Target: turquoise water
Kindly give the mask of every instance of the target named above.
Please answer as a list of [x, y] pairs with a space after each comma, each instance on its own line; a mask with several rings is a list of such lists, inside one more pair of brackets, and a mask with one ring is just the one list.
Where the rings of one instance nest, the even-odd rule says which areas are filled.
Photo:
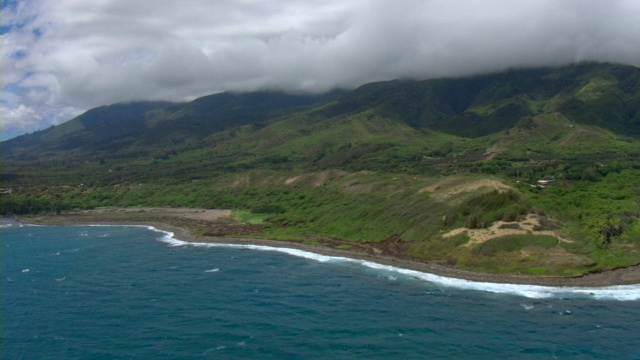
[[247, 358], [268, 359], [351, 358], [390, 359], [459, 358], [640, 359], [640, 306], [638, 285], [609, 289], [560, 289], [461, 282], [359, 261], [321, 256], [292, 250], [271, 251], [263, 247], [192, 246], [171, 238], [167, 234], [142, 227], [47, 227], [23, 226], [3, 219], [2, 236], [2, 325], [3, 359], [228, 359]]

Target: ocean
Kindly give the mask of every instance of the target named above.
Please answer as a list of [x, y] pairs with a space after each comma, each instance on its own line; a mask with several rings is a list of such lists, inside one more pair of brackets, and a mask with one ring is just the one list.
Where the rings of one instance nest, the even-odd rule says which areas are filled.
[[466, 359], [499, 358], [524, 359], [640, 359], [640, 285], [588, 289], [481, 283], [446, 278], [352, 259], [323, 256], [298, 250], [241, 245], [188, 244], [154, 228], [125, 226], [25, 226], [4, 218], [1, 225], [2, 307], [1, 330], [3, 359], [405, 359]]

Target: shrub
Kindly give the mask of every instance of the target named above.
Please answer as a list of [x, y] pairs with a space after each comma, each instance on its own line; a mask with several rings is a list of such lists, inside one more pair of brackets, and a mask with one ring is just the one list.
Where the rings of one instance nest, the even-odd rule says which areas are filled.
[[541, 246], [545, 248], [550, 248], [557, 245], [558, 239], [552, 236], [546, 235], [510, 235], [491, 239], [480, 244], [473, 248], [472, 253], [475, 255], [479, 255], [491, 257], [499, 253], [510, 252], [520, 250], [524, 247], [529, 246]]
[[279, 205], [273, 204], [261, 204], [252, 208], [251, 210], [253, 213], [270, 214], [282, 214], [286, 212], [285, 208]]
[[[461, 222], [465, 227], [472, 228], [484, 228], [489, 226], [494, 222], [500, 220], [511, 222], [518, 220], [521, 216], [533, 211], [533, 207], [529, 200], [512, 190], [502, 192], [494, 189], [493, 191], [479, 195], [470, 199], [454, 208], [450, 212], [444, 216], [442, 224], [444, 228], [449, 228]], [[460, 222], [459, 219], [465, 219]]]

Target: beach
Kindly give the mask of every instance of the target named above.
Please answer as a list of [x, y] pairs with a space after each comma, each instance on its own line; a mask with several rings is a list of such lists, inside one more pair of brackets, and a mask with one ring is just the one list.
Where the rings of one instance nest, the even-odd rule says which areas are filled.
[[[228, 210], [176, 209], [152, 208], [154, 209], [117, 209], [75, 212], [58, 215], [24, 216], [16, 217], [21, 223], [40, 225], [118, 225], [129, 226], [133, 225], [148, 226], [171, 234], [175, 239], [195, 243], [208, 243], [264, 246], [268, 247], [294, 249], [322, 255], [355, 259], [451, 278], [480, 282], [508, 284], [521, 284], [547, 286], [578, 287], [600, 287], [622, 285], [640, 284], [640, 265], [632, 266], [624, 268], [572, 277], [538, 276], [511, 274], [497, 274], [466, 271], [447, 265], [419, 261], [385, 254], [375, 249], [366, 247], [355, 247], [351, 249], [342, 249], [326, 246], [308, 244], [300, 241], [287, 241], [258, 238], [236, 237], [227, 237], [195, 235], [189, 227], [176, 225], [175, 219], [203, 222], [212, 221], [229, 215]], [[132, 215], [141, 213], [152, 216], [142, 219]], [[119, 214], [116, 220], [112, 214]]]

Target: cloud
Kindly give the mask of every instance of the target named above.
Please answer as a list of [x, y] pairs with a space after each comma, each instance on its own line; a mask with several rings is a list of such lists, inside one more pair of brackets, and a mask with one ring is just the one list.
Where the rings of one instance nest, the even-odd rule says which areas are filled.
[[316, 0], [310, 1], [280, 0], [267, 2], [254, 0], [208, 1], [204, 0], [166, 1], [96, 0], [33, 0], [4, 4], [2, 42], [3, 128], [32, 130], [62, 121], [64, 116], [99, 105], [132, 100], [185, 100], [220, 91], [245, 91], [270, 88], [291, 91], [321, 92], [336, 87], [354, 87], [367, 82], [397, 78], [426, 78], [467, 75], [516, 67], [559, 65], [585, 60], [606, 61], [640, 65], [640, 3], [634, 0], [482, 0], [402, 0], [393, 2], [381, 0]]
[[68, 106], [54, 106], [32, 107], [22, 104], [11, 106], [7, 106], [4, 101], [0, 106], [0, 112], [2, 115], [2, 129], [1, 140], [3, 141], [25, 133], [53, 125], [57, 125], [72, 118], [81, 114], [82, 110]]
[[39, 124], [42, 120], [42, 116], [37, 113], [34, 109], [26, 107], [22, 104], [12, 109], [2, 107], [0, 108], [2, 112], [3, 116], [3, 121], [12, 124], [15, 128], [19, 130], [23, 129], [27, 129]]

